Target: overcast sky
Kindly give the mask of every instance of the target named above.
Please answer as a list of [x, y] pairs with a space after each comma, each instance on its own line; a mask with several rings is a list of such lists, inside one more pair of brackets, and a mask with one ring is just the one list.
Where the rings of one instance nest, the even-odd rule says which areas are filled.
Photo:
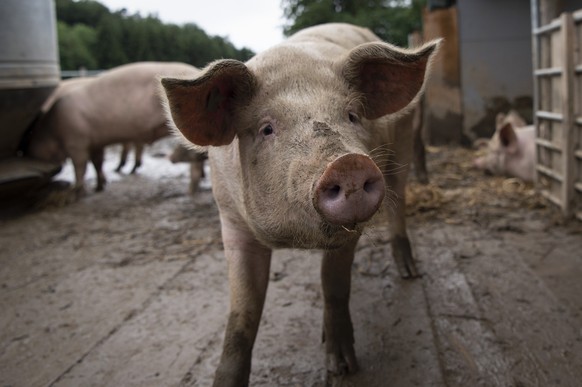
[[138, 12], [144, 17], [151, 13], [164, 22], [178, 24], [195, 23], [210, 35], [217, 35], [228, 38], [237, 48], [247, 47], [254, 51], [259, 52], [283, 40], [282, 28], [284, 21], [280, 0], [164, 0], [98, 0], [113, 12], [125, 8], [131, 14]]

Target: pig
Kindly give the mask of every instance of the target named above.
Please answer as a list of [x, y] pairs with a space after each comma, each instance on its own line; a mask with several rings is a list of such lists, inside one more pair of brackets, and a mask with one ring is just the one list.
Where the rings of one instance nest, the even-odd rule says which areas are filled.
[[91, 81], [76, 87], [57, 99], [48, 111], [36, 123], [32, 130], [29, 145], [25, 155], [38, 159], [62, 164], [67, 158], [71, 158], [75, 172], [75, 192], [84, 193], [84, 178], [87, 162], [91, 160], [97, 173], [97, 191], [103, 191], [106, 181], [102, 168], [105, 147], [114, 143], [135, 142], [150, 143], [169, 134], [169, 127], [162, 107], [159, 102], [159, 81], [157, 77], [162, 75], [181, 76], [195, 76], [200, 70], [187, 64], [166, 62], [138, 62], [117, 67], [101, 74]]
[[535, 130], [534, 126], [527, 126], [524, 120], [515, 111], [511, 111], [506, 115], [500, 112], [496, 118], [496, 130], [493, 136], [487, 143], [487, 150], [485, 154], [475, 159], [473, 164], [476, 168], [492, 174], [497, 175], [516, 177], [526, 182], [533, 182], [535, 178], [536, 150], [535, 139]]
[[172, 153], [169, 157], [169, 160], [173, 163], [186, 162], [190, 162], [190, 193], [193, 194], [198, 190], [200, 180], [205, 177], [204, 162], [208, 159], [207, 152], [202, 152], [187, 146], [181, 143], [179, 143], [174, 149]]
[[[72, 90], [81, 85], [83, 85], [95, 78], [93, 77], [80, 77], [76, 78], [71, 78], [61, 81], [58, 86], [42, 105], [41, 110], [41, 115], [46, 114], [57, 100]], [[144, 145], [143, 143], [137, 143], [133, 144], [128, 142], [123, 144], [122, 150], [120, 156], [120, 160], [115, 172], [120, 172], [124, 165], [125, 166], [130, 149], [132, 145], [134, 146], [135, 154], [135, 161], [134, 166], [130, 172], [134, 174], [141, 165], [141, 161]]]
[[402, 277], [418, 277], [405, 224], [405, 183], [412, 150], [412, 116], [409, 108], [422, 90], [429, 66], [440, 41], [433, 41], [415, 49], [402, 49], [382, 41], [368, 29], [346, 24], [325, 24], [300, 31], [285, 41], [255, 56], [245, 63], [228, 59], [211, 62], [198, 77], [190, 80], [162, 78], [166, 108], [177, 132], [188, 142], [208, 149], [213, 193], [219, 209], [224, 250], [228, 265], [230, 308], [221, 357], [214, 377], [214, 386], [248, 386], [253, 346], [256, 338], [267, 289], [272, 250], [279, 248], [322, 249], [323, 253], [321, 272], [324, 307], [324, 334], [327, 370], [330, 375], [357, 372], [358, 366], [354, 350], [354, 338], [349, 306], [351, 268], [357, 242], [366, 225], [384, 204], [385, 212], [390, 218], [389, 227], [393, 254]]

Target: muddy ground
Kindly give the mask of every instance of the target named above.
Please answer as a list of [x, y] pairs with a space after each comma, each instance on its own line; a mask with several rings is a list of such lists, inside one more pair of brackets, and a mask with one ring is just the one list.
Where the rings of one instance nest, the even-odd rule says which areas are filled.
[[[209, 386], [219, 358], [228, 305], [226, 270], [220, 237], [218, 213], [207, 183], [194, 197], [189, 194], [187, 165], [172, 165], [163, 157], [169, 150], [168, 143], [149, 148], [149, 155], [139, 175], [114, 176], [115, 154], [110, 150], [106, 167], [110, 182], [104, 193], [92, 193], [74, 203], [53, 192], [22, 213], [5, 202], [0, 225], [0, 387], [69, 386]], [[330, 382], [343, 386], [580, 386], [582, 378], [582, 228], [579, 221], [564, 222], [530, 187], [511, 179], [486, 177], [470, 168], [473, 151], [455, 148], [429, 148], [430, 186], [410, 184], [409, 229], [423, 278], [411, 281], [399, 279], [392, 260], [385, 224], [381, 219], [361, 238], [354, 267], [351, 305], [360, 370], [357, 374]], [[324, 356], [321, 341], [322, 306], [318, 253], [284, 249], [274, 254], [269, 292], [254, 352], [251, 382], [253, 386], [325, 386]]]

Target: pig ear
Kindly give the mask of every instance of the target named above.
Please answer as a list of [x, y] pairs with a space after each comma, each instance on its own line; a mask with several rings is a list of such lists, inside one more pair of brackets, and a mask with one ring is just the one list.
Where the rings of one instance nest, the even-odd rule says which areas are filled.
[[506, 150], [510, 153], [514, 153], [518, 150], [517, 143], [517, 136], [513, 127], [512, 123], [507, 123], [501, 127], [499, 131], [499, 138], [501, 143]]
[[176, 127], [186, 139], [197, 145], [204, 146], [210, 145], [215, 146], [226, 145], [232, 142], [236, 134], [235, 115], [238, 108], [247, 104], [256, 90], [256, 79], [244, 63], [234, 60], [222, 60], [213, 63], [206, 68], [202, 75], [192, 80], [168, 78], [162, 78], [161, 82], [167, 97], [167, 110]]
[[422, 89], [431, 57], [438, 47], [441, 40], [435, 40], [415, 50], [402, 49], [387, 43], [368, 43], [358, 46], [351, 51], [343, 63], [342, 73], [350, 85], [363, 96], [365, 109], [364, 116], [369, 119], [374, 119], [401, 110], [411, 102]]

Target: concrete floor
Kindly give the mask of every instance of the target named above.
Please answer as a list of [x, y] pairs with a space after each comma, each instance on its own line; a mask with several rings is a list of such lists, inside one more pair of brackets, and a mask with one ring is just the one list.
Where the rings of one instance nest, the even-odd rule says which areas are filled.
[[[228, 304], [228, 288], [216, 206], [208, 188], [189, 196], [187, 168], [153, 176], [148, 170], [166, 159], [147, 158], [141, 174], [114, 179], [104, 193], [91, 194], [76, 203], [51, 204], [0, 220], [0, 387], [69, 386], [210, 386], [220, 354]], [[528, 189], [496, 191], [507, 180], [482, 176], [469, 168], [471, 151], [434, 147], [429, 154], [430, 187], [411, 184], [410, 232], [423, 278], [411, 281], [399, 279], [393, 263], [385, 224], [381, 220], [361, 238], [354, 267], [351, 306], [360, 372], [328, 383], [337, 386], [581, 386], [582, 374], [582, 228], [580, 222], [563, 222]], [[321, 335], [323, 311], [319, 278], [319, 253], [295, 250], [280, 250], [274, 256], [268, 297], [253, 355], [252, 386], [324, 386], [326, 373]]]

